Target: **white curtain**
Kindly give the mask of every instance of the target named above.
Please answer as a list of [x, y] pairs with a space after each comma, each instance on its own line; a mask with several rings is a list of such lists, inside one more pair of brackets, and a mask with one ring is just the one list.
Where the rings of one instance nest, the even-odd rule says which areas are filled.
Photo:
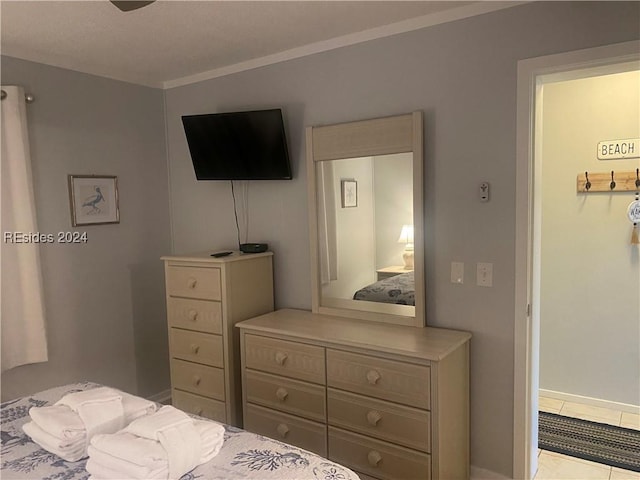
[[48, 361], [39, 250], [39, 244], [34, 242], [24, 242], [30, 235], [40, 233], [37, 227], [26, 117], [25, 92], [20, 86], [3, 86], [1, 138], [1, 217], [2, 228], [1, 269], [1, 370], [4, 371], [20, 365]]

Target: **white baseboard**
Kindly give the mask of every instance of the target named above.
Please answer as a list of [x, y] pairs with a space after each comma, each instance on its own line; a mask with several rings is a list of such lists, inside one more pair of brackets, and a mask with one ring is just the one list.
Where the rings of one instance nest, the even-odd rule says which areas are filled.
[[470, 480], [511, 480], [511, 478], [495, 472], [471, 465], [470, 470]]
[[640, 414], [640, 406], [589, 397], [566, 393], [543, 389], [539, 389], [539, 394], [542, 396], [555, 399], [587, 405], [606, 408], [636, 414]]
[[165, 404], [171, 399], [171, 391], [172, 390], [168, 389], [148, 397], [148, 400], [150, 400], [158, 403]]

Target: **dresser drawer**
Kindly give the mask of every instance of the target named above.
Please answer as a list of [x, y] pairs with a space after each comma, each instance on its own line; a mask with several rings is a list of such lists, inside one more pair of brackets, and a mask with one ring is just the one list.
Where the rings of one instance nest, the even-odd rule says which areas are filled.
[[214, 301], [200, 300], [169, 297], [167, 301], [167, 313], [169, 326], [192, 330], [218, 334], [222, 334], [222, 306], [220, 302]]
[[180, 410], [214, 420], [219, 422], [226, 423], [226, 414], [225, 403], [208, 398], [174, 389], [172, 392], [172, 405]]
[[218, 367], [224, 367], [222, 337], [218, 335], [171, 328], [169, 333], [170, 341], [171, 356], [175, 358]]
[[189, 362], [177, 359], [171, 359], [171, 378], [173, 387], [182, 390], [213, 398], [221, 401], [225, 401], [224, 378], [224, 371], [218, 368]]
[[221, 290], [220, 269], [216, 268], [169, 266], [167, 268], [167, 291], [168, 295], [182, 297], [211, 300], [221, 300]]
[[430, 455], [380, 441], [356, 434], [329, 427], [328, 432], [328, 441], [329, 459], [335, 461], [353, 469], [383, 480], [393, 480], [412, 479], [429, 480], [431, 476], [431, 460]]
[[276, 376], [251, 370], [245, 370], [246, 401], [307, 418], [324, 422], [326, 414], [325, 388], [322, 386]]
[[326, 427], [322, 424], [289, 415], [253, 405], [248, 404], [244, 415], [244, 429], [314, 452], [326, 458]]
[[336, 390], [329, 388], [328, 393], [328, 424], [343, 428], [426, 452], [430, 452], [430, 440], [431, 436], [430, 421], [430, 412], [396, 404]]
[[325, 383], [325, 365], [324, 348], [310, 345], [247, 334], [245, 338], [244, 351], [246, 368], [268, 372], [321, 384]]
[[336, 388], [372, 396], [386, 400], [426, 409], [430, 409], [430, 367], [422, 366], [358, 354], [327, 349], [327, 385]]

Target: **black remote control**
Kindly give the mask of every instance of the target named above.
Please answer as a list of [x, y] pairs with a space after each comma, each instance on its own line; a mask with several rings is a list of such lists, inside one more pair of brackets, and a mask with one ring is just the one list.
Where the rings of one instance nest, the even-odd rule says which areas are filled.
[[217, 258], [227, 256], [232, 254], [234, 252], [230, 251], [223, 251], [225, 252], [220, 252], [211, 254], [212, 257], [216, 257]]

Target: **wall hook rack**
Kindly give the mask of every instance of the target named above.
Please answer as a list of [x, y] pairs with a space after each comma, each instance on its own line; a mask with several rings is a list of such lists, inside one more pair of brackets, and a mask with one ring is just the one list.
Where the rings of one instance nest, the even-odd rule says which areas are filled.
[[634, 191], [640, 188], [640, 168], [633, 171], [624, 171], [620, 172], [612, 171], [605, 173], [597, 173], [585, 171], [584, 174], [577, 174], [577, 193], [587, 193], [608, 192], [613, 193]]

